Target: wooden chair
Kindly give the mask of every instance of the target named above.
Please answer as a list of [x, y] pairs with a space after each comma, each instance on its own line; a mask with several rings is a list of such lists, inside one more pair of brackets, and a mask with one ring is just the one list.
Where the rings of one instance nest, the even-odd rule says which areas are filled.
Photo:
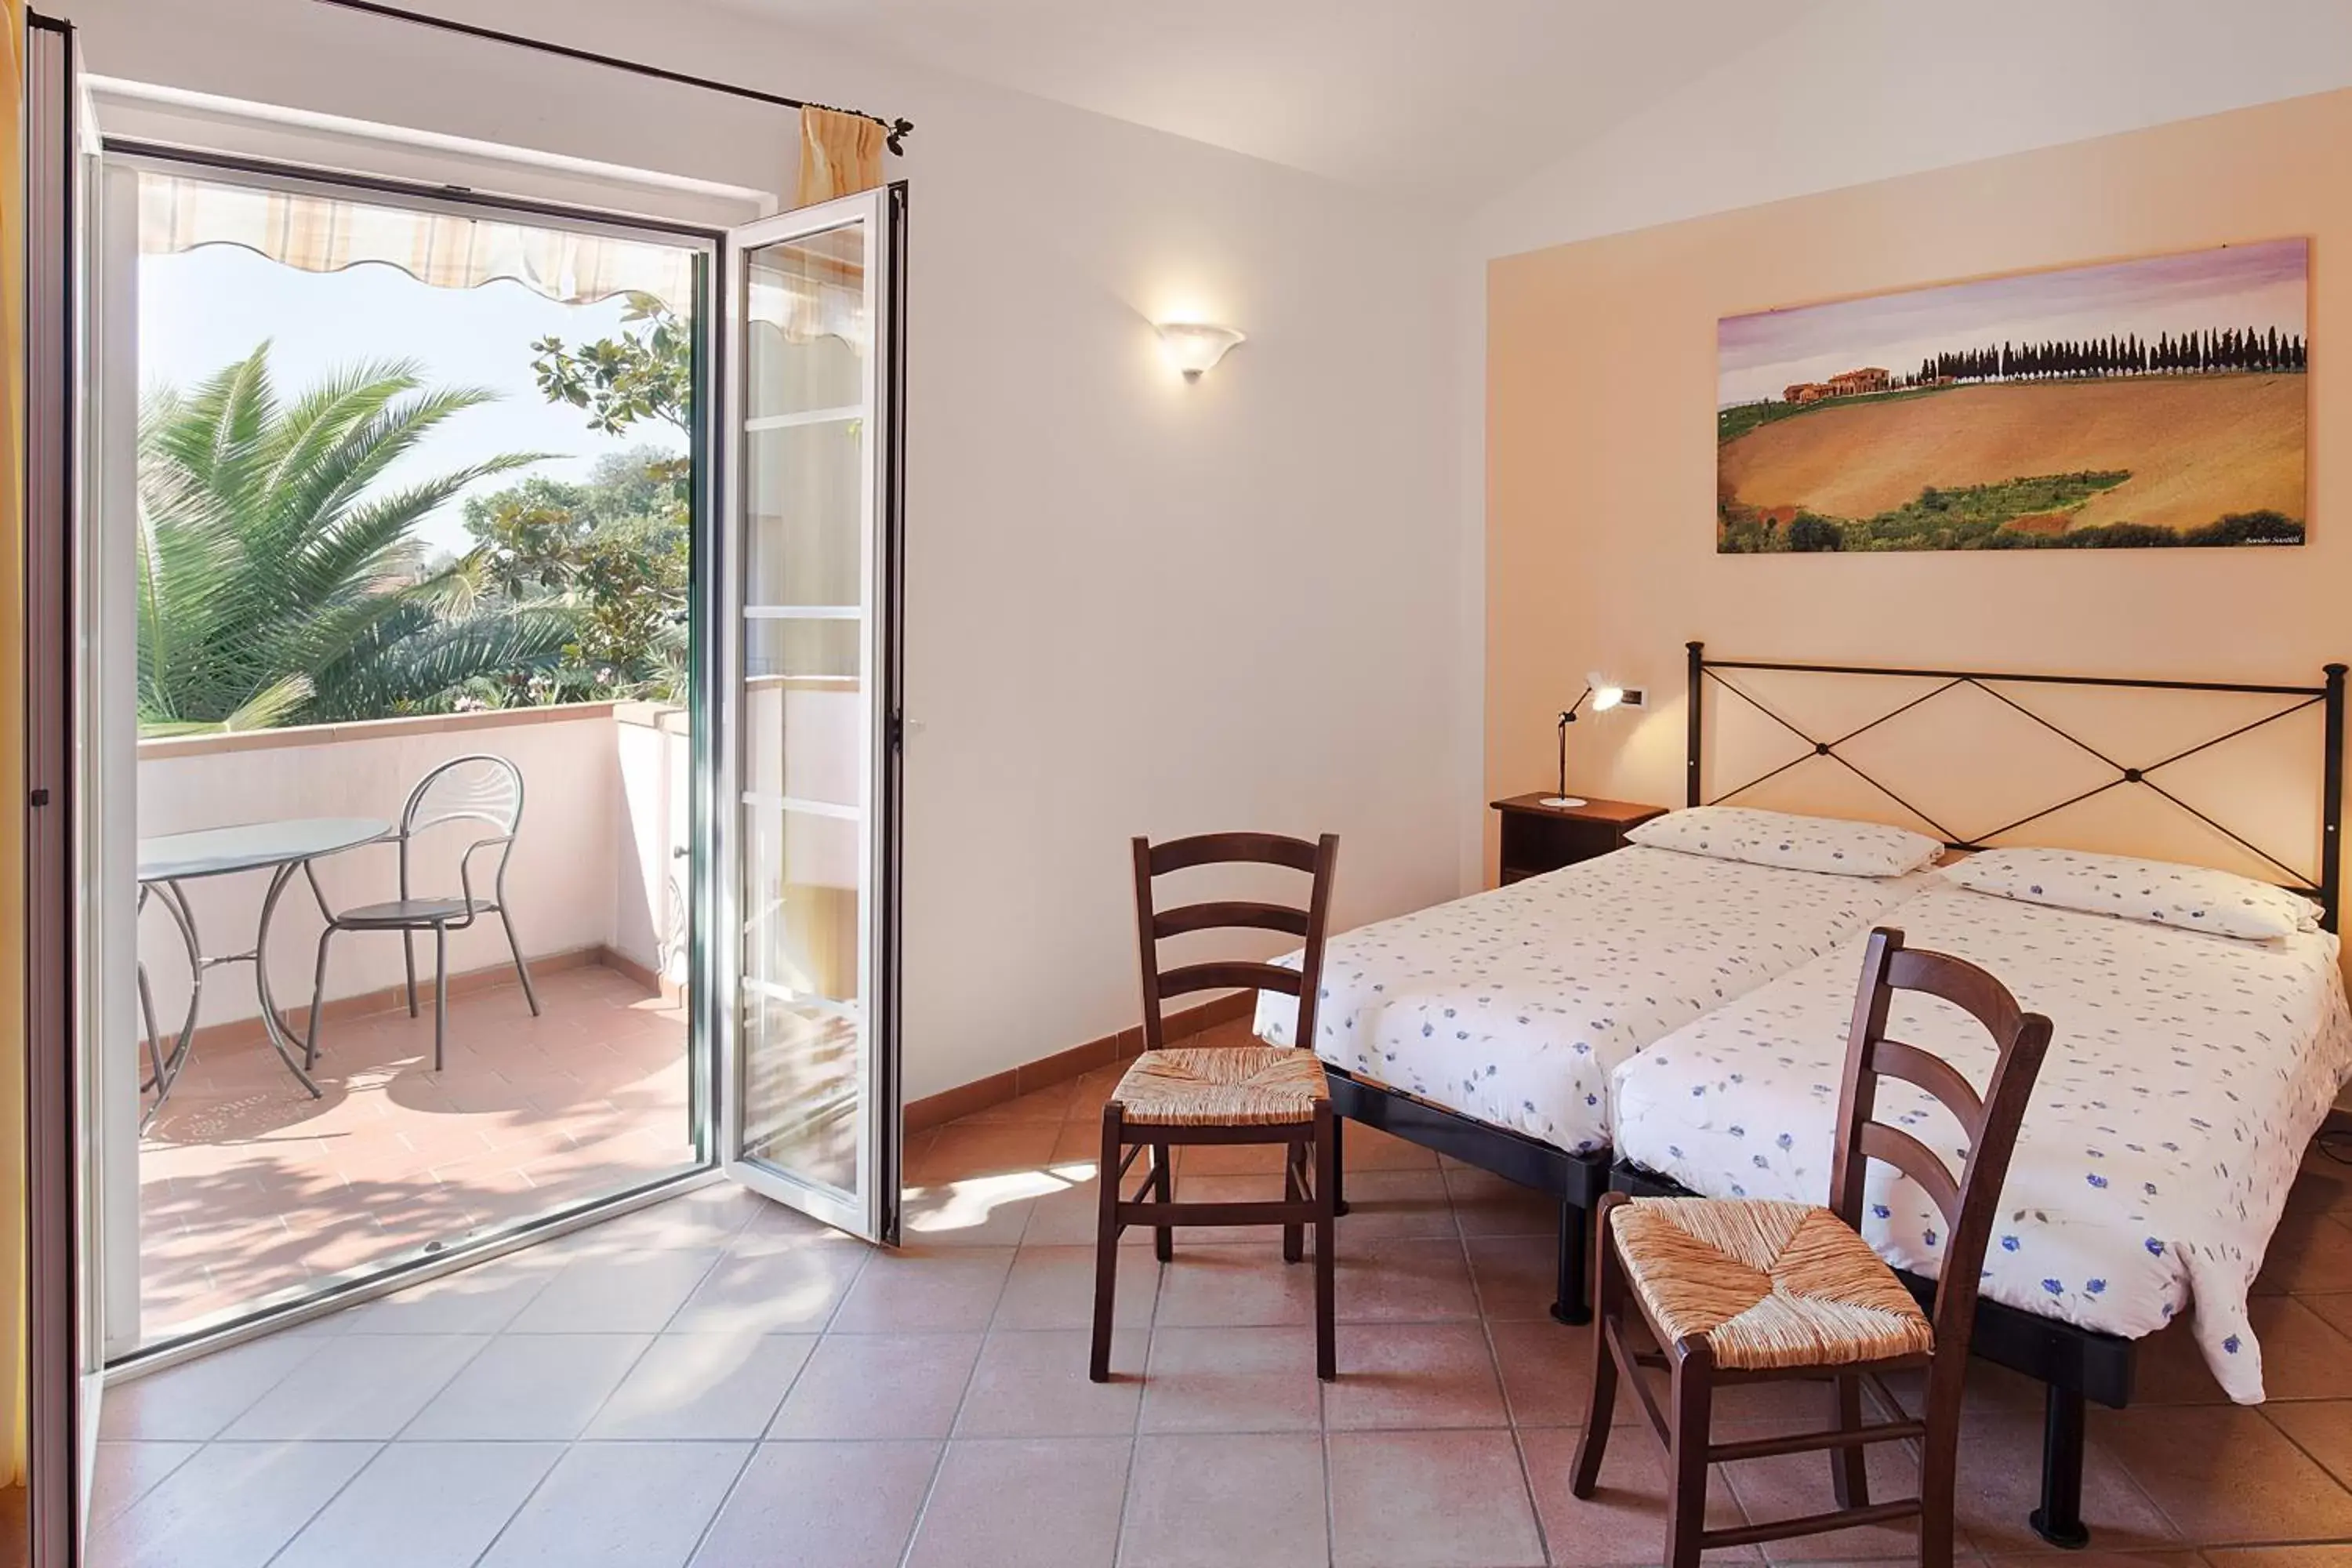
[[[1317, 1375], [1334, 1378], [1334, 1232], [1339, 1177], [1337, 1125], [1324, 1072], [1311, 1047], [1338, 839], [1327, 834], [1317, 843], [1267, 834], [1233, 833], [1192, 837], [1154, 846], [1139, 836], [1133, 844], [1146, 1050], [1126, 1073], [1103, 1109], [1097, 1278], [1089, 1376], [1107, 1382], [1119, 1234], [1129, 1225], [1151, 1225], [1159, 1261], [1172, 1258], [1171, 1231], [1175, 1226], [1281, 1225], [1286, 1262], [1301, 1260], [1305, 1226], [1316, 1226]], [[1165, 1047], [1161, 1005], [1170, 996], [1230, 986], [1282, 992], [1297, 996], [1297, 1049], [1259, 1046]], [[1175, 1197], [1171, 1146], [1275, 1142], [1286, 1146], [1283, 1199], [1184, 1204]], [[1195, 866], [1269, 863], [1308, 873], [1314, 879], [1307, 909], [1252, 901], [1209, 901], [1157, 912], [1151, 886], [1155, 878]], [[1208, 962], [1161, 970], [1157, 943], [1183, 933], [1219, 929], [1267, 929], [1305, 939], [1299, 969], [1253, 962]], [[1121, 1194], [1129, 1168], [1148, 1150], [1151, 1162], [1132, 1202]]]
[[[1604, 1196], [1596, 1212], [1596, 1331], [1591, 1406], [1570, 1479], [1575, 1496], [1591, 1497], [1604, 1454], [1621, 1369], [1669, 1453], [1669, 1568], [1696, 1568], [1702, 1552], [1917, 1516], [1926, 1568], [1949, 1568], [1961, 1394], [1983, 1258], [2014, 1142], [2052, 1033], [2048, 1018], [2022, 1012], [2008, 990], [1986, 972], [1950, 955], [1904, 949], [1902, 932], [1880, 928], [1870, 938], [1844, 1066], [1829, 1208], [1783, 1202]], [[1947, 1238], [1931, 1320], [1859, 1234], [1867, 1162], [1887, 1161], [1927, 1191], [1942, 1215]], [[1728, 1460], [1828, 1450], [1836, 1510], [1711, 1531], [1704, 1528], [1708, 1466]], [[1828, 1379], [1834, 1426], [1822, 1431], [1717, 1444], [1709, 1436], [1712, 1394], [1719, 1385], [1778, 1378]], [[1983, 1098], [1942, 1058], [1885, 1036], [1890, 1002], [1895, 990], [1926, 992], [1967, 1011], [1990, 1032], [2000, 1051]], [[1967, 1160], [1957, 1183], [1941, 1159], [1910, 1134], [1873, 1119], [1879, 1078], [1896, 1077], [1924, 1089], [1953, 1113], [1966, 1133]], [[1924, 1417], [1864, 1426], [1860, 1406], [1863, 1377], [1921, 1365], [1928, 1369]], [[1903, 1439], [1921, 1442], [1917, 1497], [1872, 1504], [1865, 1481], [1864, 1446]], [[1636, 1311], [1660, 1350], [1637, 1353], [1629, 1347], [1624, 1326]], [[1637, 1368], [1665, 1367], [1671, 1388], [1664, 1412]]]

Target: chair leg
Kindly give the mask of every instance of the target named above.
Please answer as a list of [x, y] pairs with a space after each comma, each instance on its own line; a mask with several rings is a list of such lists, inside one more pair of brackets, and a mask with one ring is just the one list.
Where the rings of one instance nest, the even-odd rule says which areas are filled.
[[1619, 1371], [1612, 1340], [1622, 1331], [1622, 1312], [1608, 1220], [1609, 1213], [1623, 1200], [1614, 1194], [1605, 1194], [1592, 1215], [1592, 1357], [1588, 1413], [1574, 1459], [1570, 1483], [1572, 1494], [1580, 1500], [1591, 1498], [1611, 1436]]
[[510, 916], [502, 901], [499, 910], [512, 957], [530, 1010], [534, 1016], [541, 1016], [541, 1005], [536, 996], [535, 988], [511, 922]]
[[314, 1068], [318, 1054], [324, 1000], [324, 988], [331, 940], [337, 928], [331, 923], [322, 930], [319, 942], [314, 970], [314, 990], [306, 1027], [304, 1052], [304, 1068], [307, 1073]]
[[[1863, 1446], [1831, 1450], [1833, 1492], [1837, 1505], [1843, 1510], [1868, 1505], [1867, 1453]], [[1833, 1377], [1834, 1423], [1838, 1431], [1855, 1431], [1862, 1426], [1862, 1383], [1858, 1374]]]
[[1118, 1164], [1121, 1151], [1119, 1103], [1113, 1101], [1104, 1107], [1100, 1160], [1095, 1295], [1093, 1306], [1089, 1375], [1092, 1382], [1107, 1383], [1120, 1226], [1116, 1216], [1118, 1199]]
[[412, 931], [404, 929], [401, 933], [403, 941], [407, 1008], [410, 1016], [416, 1017], [419, 1013], [416, 969]]
[[1665, 1568], [1699, 1568], [1707, 1501], [1707, 1452], [1710, 1441], [1713, 1357], [1705, 1339], [1691, 1335], [1678, 1342], [1673, 1357], [1668, 1511]]
[[[1309, 1146], [1302, 1142], [1285, 1145], [1283, 1186], [1285, 1201], [1306, 1202], [1310, 1198], [1305, 1167], [1310, 1156]], [[1297, 1263], [1303, 1259], [1304, 1225], [1293, 1223], [1283, 1226], [1283, 1257], [1286, 1263]]]
[[1337, 1119], [1328, 1100], [1318, 1105], [1315, 1128], [1316, 1187], [1318, 1213], [1316, 1222], [1315, 1293], [1316, 1297], [1318, 1377], [1325, 1382], [1336, 1380], [1336, 1258], [1335, 1213], [1339, 1182]]
[[[1173, 1203], [1173, 1173], [1170, 1147], [1164, 1141], [1150, 1144], [1152, 1165], [1150, 1183], [1158, 1203]], [[1172, 1226], [1162, 1225], [1154, 1227], [1154, 1248], [1157, 1260], [1163, 1263], [1172, 1260]]]
[[1918, 1477], [1921, 1509], [1919, 1547], [1922, 1568], [1951, 1568], [1953, 1562], [1958, 1420], [1955, 1413], [1948, 1411], [1929, 1415]]
[[447, 985], [446, 926], [435, 925], [435, 1072], [443, 1071], [447, 1015]]

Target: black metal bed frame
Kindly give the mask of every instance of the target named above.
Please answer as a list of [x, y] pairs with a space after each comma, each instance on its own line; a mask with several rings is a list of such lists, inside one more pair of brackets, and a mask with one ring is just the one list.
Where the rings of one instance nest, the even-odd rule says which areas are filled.
[[[2347, 665], [2331, 662], [2317, 687], [1706, 658], [1702, 642], [1688, 642], [1687, 805], [1722, 803], [1810, 761], [1825, 760], [1844, 769], [1937, 831], [1951, 848], [1971, 850], [2123, 784], [2145, 787], [2283, 874], [2284, 886], [2319, 900], [2325, 930], [2336, 931], [2339, 913]], [[2113, 770], [2116, 777], [1995, 828], [1967, 837], [1958, 836], [1841, 753], [1839, 748], [1943, 694], [1962, 688], [1990, 696]], [[1589, 1210], [1612, 1186], [1641, 1196], [1682, 1194], [1687, 1189], [1602, 1150], [1578, 1155], [1326, 1065], [1339, 1114], [1555, 1196], [1559, 1200], [1556, 1319], [1571, 1325], [1590, 1321], [1587, 1277]], [[2038, 1535], [2058, 1546], [2079, 1549], [2090, 1539], [2080, 1516], [2087, 1400], [2121, 1408], [2133, 1394], [2137, 1342], [2082, 1328], [1988, 1300], [1979, 1300], [1972, 1352], [2045, 1384], [2042, 1499], [2029, 1520]], [[2323, 820], [2315, 868], [2305, 874], [2168, 790], [2151, 774], [2314, 706], [2324, 708]], [[2001, 690], [2001, 684], [2269, 696], [2287, 701], [2278, 710], [2152, 762], [2122, 763]], [[1860, 726], [1829, 739], [1814, 736], [1717, 672], [1723, 669], [1925, 679], [1940, 683]], [[1705, 685], [1710, 679], [1803, 742], [1809, 750], [1788, 763], [1710, 798], [1704, 787]], [[1932, 1300], [1933, 1281], [1906, 1273], [1903, 1281], [1924, 1303]]]

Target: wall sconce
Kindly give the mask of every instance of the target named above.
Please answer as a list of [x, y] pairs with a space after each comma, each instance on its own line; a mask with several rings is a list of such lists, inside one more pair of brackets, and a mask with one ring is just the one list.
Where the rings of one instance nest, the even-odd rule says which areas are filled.
[[1195, 322], [1162, 322], [1156, 325], [1166, 356], [1188, 381], [1197, 381], [1204, 372], [1215, 366], [1230, 348], [1244, 341], [1244, 333], [1225, 326]]

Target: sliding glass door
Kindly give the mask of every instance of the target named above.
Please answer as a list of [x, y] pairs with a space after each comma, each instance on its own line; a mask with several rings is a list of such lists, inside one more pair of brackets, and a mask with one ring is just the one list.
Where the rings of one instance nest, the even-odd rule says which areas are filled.
[[740, 947], [721, 952], [714, 995], [739, 997], [740, 1019], [721, 1068], [722, 1149], [730, 1174], [767, 1194], [870, 1239], [896, 1240], [899, 1108], [897, 1014], [897, 908], [899, 247], [905, 193], [900, 185], [807, 208], [736, 231], [730, 286], [727, 514], [736, 531], [728, 570], [730, 642], [720, 765], [727, 772], [737, 910], [719, 929], [740, 931]]

